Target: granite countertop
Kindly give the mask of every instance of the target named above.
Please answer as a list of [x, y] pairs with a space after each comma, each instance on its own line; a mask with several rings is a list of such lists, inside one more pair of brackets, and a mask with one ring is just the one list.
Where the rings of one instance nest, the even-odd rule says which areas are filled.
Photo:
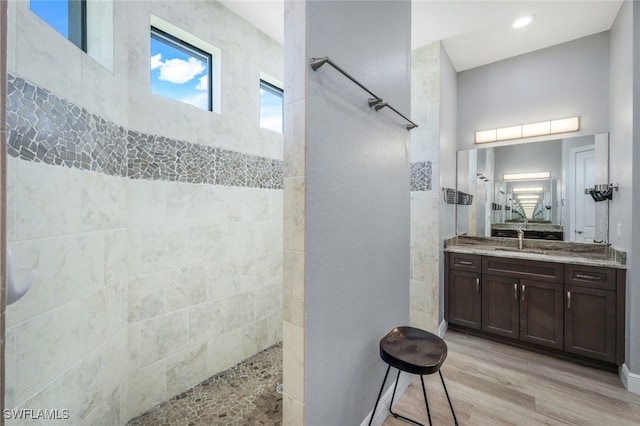
[[574, 243], [570, 242], [535, 240], [525, 239], [523, 251], [517, 248], [518, 240], [511, 238], [487, 237], [456, 236], [445, 240], [445, 252], [451, 252], [523, 259], [582, 265], [608, 267], [626, 269], [626, 252], [605, 244]]

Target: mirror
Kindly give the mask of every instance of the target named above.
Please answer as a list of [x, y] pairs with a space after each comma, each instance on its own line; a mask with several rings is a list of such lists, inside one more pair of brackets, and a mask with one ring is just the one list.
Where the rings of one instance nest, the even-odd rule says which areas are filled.
[[524, 143], [520, 141], [504, 142], [457, 152], [457, 190], [474, 196], [472, 205], [456, 205], [456, 231], [457, 235], [515, 237], [519, 228], [525, 232], [525, 238], [582, 242], [608, 242], [608, 202], [597, 202], [586, 190], [600, 184], [608, 184], [608, 134], [592, 135]]

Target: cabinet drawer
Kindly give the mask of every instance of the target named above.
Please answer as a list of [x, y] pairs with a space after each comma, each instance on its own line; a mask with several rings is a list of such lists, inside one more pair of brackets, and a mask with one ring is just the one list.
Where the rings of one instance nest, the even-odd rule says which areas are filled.
[[612, 268], [606, 268], [589, 266], [575, 265], [567, 265], [565, 269], [565, 284], [583, 287], [594, 288], [604, 290], [616, 290], [616, 270]]
[[482, 266], [482, 273], [503, 276], [528, 279], [546, 282], [555, 282], [562, 283], [564, 276], [564, 265], [559, 263], [535, 261], [529, 260], [486, 256], [488, 257], [483, 257]]
[[480, 255], [476, 255], [457, 253], [449, 253], [449, 268], [451, 269], [472, 272], [481, 273], [481, 261], [482, 257]]

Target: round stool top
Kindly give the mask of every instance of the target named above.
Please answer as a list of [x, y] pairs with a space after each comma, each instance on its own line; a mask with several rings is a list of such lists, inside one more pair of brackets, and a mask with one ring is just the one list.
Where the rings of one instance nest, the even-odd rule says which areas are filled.
[[447, 354], [447, 345], [441, 338], [429, 332], [417, 328], [406, 326], [394, 328], [385, 336], [380, 341], [380, 355], [383, 361], [395, 368], [414, 374], [426, 375], [434, 373], [438, 371], [446, 358]]

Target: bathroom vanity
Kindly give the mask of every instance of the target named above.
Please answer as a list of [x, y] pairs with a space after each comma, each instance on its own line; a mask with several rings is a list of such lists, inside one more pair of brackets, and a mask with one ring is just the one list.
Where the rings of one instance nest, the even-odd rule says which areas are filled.
[[588, 244], [527, 240], [522, 250], [518, 250], [517, 242], [510, 238], [470, 237], [458, 236], [445, 241], [445, 315], [449, 328], [463, 331], [580, 363], [611, 370], [624, 362], [624, 347], [626, 254], [603, 244]]

